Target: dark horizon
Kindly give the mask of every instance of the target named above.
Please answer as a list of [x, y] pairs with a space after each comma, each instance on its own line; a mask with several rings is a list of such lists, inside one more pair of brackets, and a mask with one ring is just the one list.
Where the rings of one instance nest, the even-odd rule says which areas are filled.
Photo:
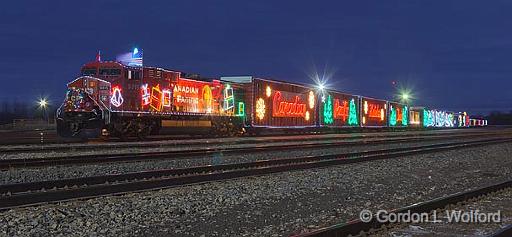
[[78, 75], [80, 66], [95, 59], [96, 51], [101, 50], [103, 59], [112, 59], [136, 46], [144, 49], [144, 64], [215, 77], [237, 75], [249, 75], [301, 83], [313, 83], [310, 76], [314, 73], [331, 75], [329, 83], [331, 87], [344, 92], [392, 100], [395, 93], [392, 81], [412, 89], [416, 98], [414, 105], [456, 111], [467, 111], [474, 114], [487, 114], [492, 111], [512, 111], [512, 96], [510, 92], [512, 72], [506, 59], [512, 52], [512, 34], [506, 28], [512, 17], [508, 13], [512, 3], [497, 0], [483, 5], [476, 1], [409, 1], [394, 5], [377, 1], [351, 2], [332, 1], [322, 4], [288, 3], [265, 1], [243, 3], [236, 1], [224, 1], [217, 3], [171, 2], [162, 1], [152, 4], [140, 4], [134, 1], [91, 2], [84, 4], [62, 1], [51, 2], [25, 1], [5, 3], [1, 10], [0, 46], [4, 56], [0, 63], [2, 83], [9, 85], [0, 88], [0, 101], [19, 101], [30, 103], [42, 96], [49, 97], [54, 105], [59, 104], [64, 96], [66, 83]]

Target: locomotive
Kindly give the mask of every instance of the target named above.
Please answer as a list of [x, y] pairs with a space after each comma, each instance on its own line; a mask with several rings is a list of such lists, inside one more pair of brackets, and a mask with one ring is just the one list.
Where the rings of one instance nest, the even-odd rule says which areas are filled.
[[108, 136], [123, 138], [136, 137], [143, 139], [152, 134], [170, 133], [175, 134], [205, 134], [217, 136], [232, 136], [244, 134], [257, 134], [266, 130], [274, 131], [291, 130], [298, 132], [339, 131], [359, 128], [428, 128], [440, 127], [449, 128], [487, 125], [487, 121], [471, 119], [467, 113], [458, 113], [411, 106], [407, 104], [344, 93], [334, 90], [250, 76], [234, 76], [215, 78], [207, 78], [174, 70], [132, 64], [120, 61], [102, 61], [98, 56], [96, 61], [87, 63], [81, 67], [80, 76], [67, 84], [67, 92], [63, 103], [56, 112], [57, 132], [62, 137], [94, 138]]

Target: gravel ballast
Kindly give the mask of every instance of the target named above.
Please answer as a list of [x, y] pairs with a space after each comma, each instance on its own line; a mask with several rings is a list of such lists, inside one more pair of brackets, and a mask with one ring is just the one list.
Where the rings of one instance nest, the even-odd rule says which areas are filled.
[[59, 166], [20, 168], [3, 171], [0, 171], [0, 184], [7, 184], [27, 182], [31, 182], [95, 176], [152, 170], [179, 168], [198, 166], [226, 164], [233, 163], [251, 162], [259, 160], [290, 158], [309, 156], [335, 154], [339, 154], [362, 151], [418, 146], [450, 142], [456, 142], [480, 140], [479, 138], [473, 139], [446, 140], [442, 140], [415, 142], [382, 144], [375, 145], [369, 144], [355, 146], [355, 145], [330, 148], [326, 148], [302, 149], [299, 147], [293, 150], [248, 153], [242, 154], [227, 154], [219, 153], [206, 157], [196, 157], [184, 159], [155, 160], [121, 163], [110, 163], [67, 166]]
[[[403, 223], [391, 226], [387, 231], [378, 232], [371, 236], [379, 237], [394, 236], [489, 236], [512, 224], [512, 188], [511, 188], [487, 195], [474, 201], [470, 201], [445, 210], [438, 210], [436, 216], [436, 222], [432, 221], [419, 223]], [[476, 213], [480, 214], [492, 214], [499, 213], [500, 218], [498, 222], [490, 221], [485, 221], [485, 217], [477, 217], [477, 214], [472, 219], [462, 219], [459, 223], [452, 215], [451, 217], [445, 212], [449, 212], [453, 211], [468, 214]], [[431, 214], [430, 219], [435, 219]]]
[[52, 235], [77, 236], [83, 235], [136, 236], [160, 235], [183, 236], [278, 236], [296, 233], [357, 218], [362, 209], [378, 210], [396, 208], [454, 193], [510, 179], [512, 175], [512, 143], [465, 149], [392, 159], [345, 165], [320, 169], [289, 172], [194, 185], [156, 191], [136, 193], [119, 196], [95, 198], [83, 201], [73, 201], [36, 207], [21, 208], [0, 213], [0, 234], [9, 236], [20, 235], [47, 236]]

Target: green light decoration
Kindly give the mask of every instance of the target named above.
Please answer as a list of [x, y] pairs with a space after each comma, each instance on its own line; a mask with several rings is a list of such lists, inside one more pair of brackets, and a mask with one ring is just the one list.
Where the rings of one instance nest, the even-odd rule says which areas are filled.
[[406, 106], [404, 106], [402, 112], [402, 124], [403, 126], [407, 126], [408, 124], [408, 107]]
[[435, 122], [434, 113], [435, 112], [424, 109], [423, 112], [423, 126], [426, 127], [431, 127], [436, 125]]
[[349, 106], [349, 114], [348, 125], [358, 125], [357, 110], [354, 99], [351, 99]]
[[242, 116], [241, 117], [245, 116], [245, 106], [244, 102], [239, 102], [238, 105], [238, 116]]
[[426, 127], [428, 126], [428, 113], [426, 109], [423, 109], [423, 126]]
[[323, 113], [324, 121], [325, 124], [331, 124], [334, 122], [333, 115], [333, 108], [332, 99], [330, 95], [329, 94], [325, 102], [324, 103]]
[[394, 107], [390, 106], [390, 115], [389, 122], [391, 126], [396, 126], [397, 122], [397, 118], [396, 109]]

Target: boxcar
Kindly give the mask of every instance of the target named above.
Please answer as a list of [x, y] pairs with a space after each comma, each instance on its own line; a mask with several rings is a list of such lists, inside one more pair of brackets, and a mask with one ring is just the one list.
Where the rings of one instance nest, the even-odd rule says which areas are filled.
[[407, 105], [395, 102], [389, 102], [388, 105], [389, 109], [388, 120], [389, 127], [408, 127], [409, 125], [409, 108]]
[[448, 127], [448, 128], [455, 127], [455, 117], [453, 112], [449, 112], [440, 110], [426, 109], [425, 107], [423, 114], [423, 123], [424, 127], [433, 127], [437, 128]]
[[410, 107], [409, 112], [409, 126], [412, 127], [416, 128], [420, 128], [424, 127], [423, 123], [424, 119], [423, 120], [424, 112], [424, 107]]
[[327, 90], [321, 94], [321, 103], [319, 117], [319, 123], [321, 126], [328, 127], [342, 128], [343, 127], [359, 127], [360, 123], [360, 100], [359, 96], [342, 93], [330, 90]]
[[313, 128], [317, 126], [318, 110], [316, 90], [312, 87], [291, 83], [252, 77], [253, 76], [246, 76], [242, 77], [222, 77], [221, 80], [233, 82], [243, 86], [246, 92], [244, 96], [247, 114], [244, 123], [249, 131], [253, 130], [257, 131], [260, 128], [281, 128], [286, 129], [303, 128]]
[[361, 127], [387, 127], [388, 121], [388, 110], [387, 101], [375, 99], [367, 97], [361, 97], [361, 109], [362, 107], [361, 116]]

